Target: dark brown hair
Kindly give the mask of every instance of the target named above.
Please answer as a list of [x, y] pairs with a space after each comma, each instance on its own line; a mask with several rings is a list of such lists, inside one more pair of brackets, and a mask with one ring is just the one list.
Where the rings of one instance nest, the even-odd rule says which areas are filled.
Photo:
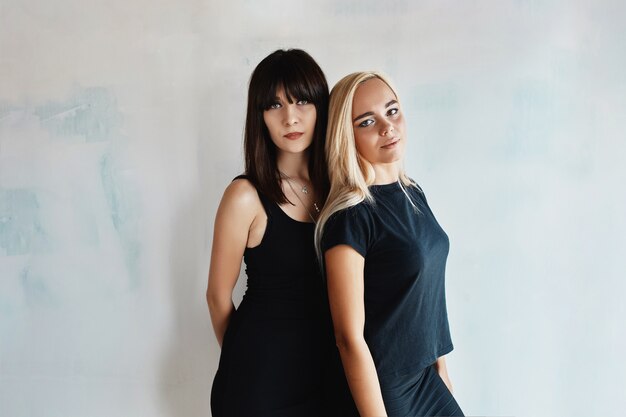
[[313, 140], [309, 148], [309, 175], [317, 195], [318, 202], [324, 202], [328, 194], [329, 185], [327, 167], [324, 151], [328, 110], [329, 95], [327, 82], [323, 73], [319, 66], [309, 54], [299, 49], [277, 50], [262, 60], [253, 71], [249, 85], [247, 110], [244, 137], [245, 171], [248, 178], [261, 193], [277, 203], [281, 204], [288, 201], [282, 190], [280, 176], [277, 165], [277, 149], [272, 141], [262, 114], [275, 100], [277, 91], [282, 87], [288, 100], [306, 100], [315, 105], [316, 111], [316, 120]]

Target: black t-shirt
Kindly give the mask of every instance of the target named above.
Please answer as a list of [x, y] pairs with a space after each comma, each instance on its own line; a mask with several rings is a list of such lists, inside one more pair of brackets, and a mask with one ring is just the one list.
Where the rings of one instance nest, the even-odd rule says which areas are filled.
[[422, 192], [415, 187], [405, 187], [409, 196], [419, 211], [416, 211], [398, 183], [383, 185], [374, 185], [369, 188], [374, 198], [374, 203], [364, 202], [334, 214], [329, 220], [325, 228], [322, 243], [323, 252], [337, 245], [348, 244], [364, 257], [364, 293], [365, 323], [364, 336], [374, 360], [381, 385], [390, 378], [411, 373], [425, 368], [453, 349], [448, 323], [445, 296], [445, 268], [449, 247], [448, 237], [435, 219]]

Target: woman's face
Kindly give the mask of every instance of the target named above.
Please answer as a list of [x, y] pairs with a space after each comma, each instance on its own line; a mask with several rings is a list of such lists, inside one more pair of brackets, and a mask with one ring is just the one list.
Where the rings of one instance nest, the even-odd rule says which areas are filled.
[[295, 99], [290, 103], [285, 94], [282, 88], [277, 91], [274, 103], [268, 109], [263, 112], [263, 117], [273, 142], [280, 151], [291, 153], [300, 153], [306, 150], [310, 145], [313, 139], [316, 120], [316, 109], [313, 103], [302, 100]]
[[354, 133], [357, 151], [362, 157], [373, 165], [393, 163], [401, 159], [403, 155], [405, 138], [405, 121], [396, 96], [386, 83], [378, 78], [373, 78], [364, 82], [356, 89], [353, 101], [352, 116]]

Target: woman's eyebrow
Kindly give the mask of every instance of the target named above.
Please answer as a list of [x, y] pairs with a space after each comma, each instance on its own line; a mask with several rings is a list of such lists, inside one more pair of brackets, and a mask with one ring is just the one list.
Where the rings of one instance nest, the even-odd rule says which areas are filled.
[[359, 119], [369, 116], [373, 115], [374, 113], [370, 111], [362, 114], [353, 119], [353, 122], [355, 122]]
[[[353, 119], [353, 122], [355, 122], [360, 119], [364, 117], [370, 116], [374, 114], [374, 113], [370, 111], [362, 114]], [[385, 104], [385, 108], [386, 108], [394, 104], [397, 104], [397, 100], [393, 99], [387, 103]]]
[[397, 104], [398, 103], [396, 99], [393, 99], [389, 101], [385, 106], [385, 108], [386, 108], [394, 104]]

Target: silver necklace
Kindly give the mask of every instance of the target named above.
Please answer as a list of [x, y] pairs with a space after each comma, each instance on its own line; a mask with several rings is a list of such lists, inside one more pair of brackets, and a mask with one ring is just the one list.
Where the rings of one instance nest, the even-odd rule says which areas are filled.
[[[279, 171], [282, 177], [287, 180], [288, 185], [296, 197], [300, 202], [308, 213], [310, 218], [315, 222], [316, 221], [310, 210], [309, 210], [307, 206], [300, 197], [292, 185], [292, 181], [296, 183], [300, 187], [303, 194], [308, 194], [308, 190], [307, 185], [303, 186], [298, 183], [290, 177], [285, 174], [281, 171]], [[320, 210], [316, 202], [313, 202], [313, 207], [317, 214]]]
[[279, 171], [282, 176], [283, 177], [289, 181], [292, 181], [301, 188], [302, 193], [307, 194], [309, 193], [308, 188], [306, 185], [302, 185], [300, 184], [292, 178], [285, 174], [281, 171]]

